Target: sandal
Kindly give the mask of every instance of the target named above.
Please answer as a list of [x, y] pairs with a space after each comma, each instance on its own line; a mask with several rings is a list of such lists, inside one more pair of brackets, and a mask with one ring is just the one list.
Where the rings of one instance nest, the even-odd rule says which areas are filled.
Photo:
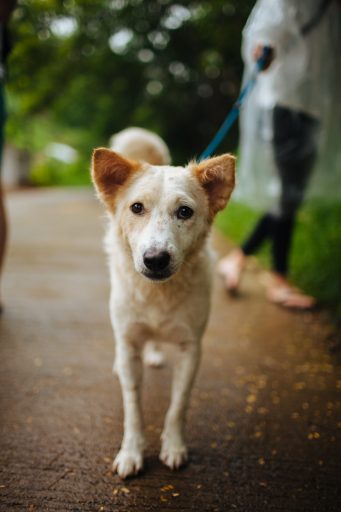
[[268, 299], [273, 303], [289, 309], [302, 310], [309, 310], [313, 309], [316, 305], [316, 301], [314, 297], [305, 294], [299, 289], [287, 284], [282, 283], [270, 286], [268, 290]]

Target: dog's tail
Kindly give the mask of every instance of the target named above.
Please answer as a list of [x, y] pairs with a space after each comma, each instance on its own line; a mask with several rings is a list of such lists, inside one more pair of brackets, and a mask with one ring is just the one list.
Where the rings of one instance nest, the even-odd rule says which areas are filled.
[[138, 161], [143, 161], [153, 165], [170, 165], [171, 159], [169, 150], [163, 139], [156, 134], [148, 130], [136, 127], [130, 127], [112, 136], [110, 140], [110, 148], [128, 158]]

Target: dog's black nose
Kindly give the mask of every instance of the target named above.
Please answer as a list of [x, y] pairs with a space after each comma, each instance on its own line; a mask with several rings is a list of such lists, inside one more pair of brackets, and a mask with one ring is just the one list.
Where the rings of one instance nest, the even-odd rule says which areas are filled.
[[170, 260], [170, 254], [166, 251], [161, 251], [153, 249], [145, 251], [143, 259], [145, 265], [149, 270], [154, 271], [161, 271], [166, 269], [169, 264]]

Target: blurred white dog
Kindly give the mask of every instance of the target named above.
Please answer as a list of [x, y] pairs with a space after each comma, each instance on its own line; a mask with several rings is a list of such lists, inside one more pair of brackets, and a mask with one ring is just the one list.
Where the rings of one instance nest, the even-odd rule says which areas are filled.
[[121, 448], [113, 463], [113, 468], [122, 478], [139, 473], [143, 466], [144, 437], [141, 404], [142, 353], [145, 343], [152, 342], [151, 348], [146, 355], [150, 363], [162, 362], [162, 354], [153, 344], [167, 342], [179, 350], [175, 367], [170, 408], [167, 413], [162, 434], [161, 460], [172, 469], [180, 467], [187, 459], [187, 450], [184, 439], [185, 418], [191, 389], [200, 360], [201, 340], [208, 319], [211, 281], [211, 261], [208, 236], [214, 215], [226, 206], [234, 186], [235, 158], [227, 154], [198, 163], [192, 162], [183, 168], [165, 165], [169, 160], [169, 152], [164, 142], [154, 134], [135, 128], [122, 131], [112, 139], [112, 146], [122, 154], [103, 148], [94, 150], [92, 162], [92, 178], [99, 197], [106, 207], [109, 217], [109, 227], [106, 239], [106, 248], [109, 258], [111, 282], [110, 315], [116, 341], [116, 368], [121, 384], [124, 407], [124, 435]]
[[139, 161], [143, 161], [153, 165], [169, 165], [171, 161], [170, 153], [168, 148], [163, 139], [156, 134], [148, 130], [136, 127], [130, 127], [112, 136], [109, 143], [111, 149], [124, 156]]

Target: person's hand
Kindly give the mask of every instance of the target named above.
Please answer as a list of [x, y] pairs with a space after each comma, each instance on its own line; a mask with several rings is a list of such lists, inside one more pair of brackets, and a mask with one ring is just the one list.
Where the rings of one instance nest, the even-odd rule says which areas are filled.
[[[271, 51], [269, 51], [263, 67], [261, 71], [266, 71], [270, 66], [275, 57], [275, 52], [273, 47], [269, 47]], [[255, 61], [258, 61], [260, 57], [261, 57], [263, 53], [264, 45], [258, 44], [254, 49], [253, 53], [253, 57]]]

